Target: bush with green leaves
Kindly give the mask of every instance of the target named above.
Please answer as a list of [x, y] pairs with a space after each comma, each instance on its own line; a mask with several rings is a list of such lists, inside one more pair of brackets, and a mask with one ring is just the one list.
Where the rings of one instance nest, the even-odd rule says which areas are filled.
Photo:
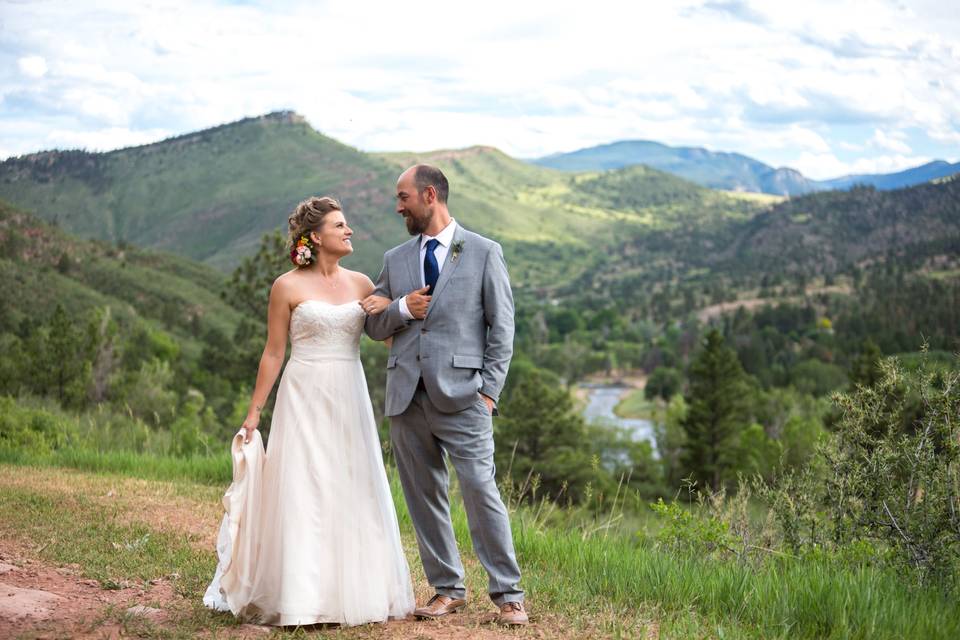
[[839, 557], [849, 557], [851, 549], [872, 549], [873, 562], [891, 562], [910, 569], [917, 582], [955, 585], [960, 569], [960, 365], [950, 369], [928, 368], [924, 358], [916, 369], [906, 371], [895, 358], [881, 361], [870, 385], [857, 384], [853, 390], [832, 396], [838, 414], [833, 425], [834, 434], [818, 443], [816, 453], [806, 466], [782, 475], [773, 487], [759, 483], [761, 496], [769, 505], [780, 529], [783, 543], [797, 553], [819, 552], [826, 549]]
[[887, 544], [899, 560], [912, 567], [921, 582], [939, 578], [955, 577], [960, 565], [960, 369], [928, 371], [924, 363], [914, 372], [905, 371], [894, 358], [881, 362], [879, 378], [870, 386], [858, 386], [851, 392], [834, 395], [840, 414], [835, 436], [824, 449], [826, 472], [825, 496], [837, 543], [843, 544], [860, 539]]
[[0, 397], [0, 449], [11, 450], [31, 454], [44, 454], [62, 448], [70, 441], [76, 438], [78, 430], [77, 419], [69, 417], [61, 412], [52, 412], [39, 408], [24, 406], [11, 397]]
[[741, 562], [752, 560], [760, 562], [771, 554], [782, 555], [775, 547], [772, 517], [760, 519], [751, 516], [753, 493], [748, 483], [741, 479], [737, 491], [729, 495], [726, 490], [697, 489], [695, 482], [687, 482], [685, 489], [690, 502], [684, 503], [677, 499], [667, 503], [662, 499], [649, 505], [662, 524], [655, 537], [656, 544], [671, 550], [701, 557], [710, 556], [733, 558]]
[[677, 501], [665, 502], [661, 497], [657, 502], [650, 504], [651, 508], [661, 521], [663, 525], [656, 535], [656, 543], [673, 551], [693, 553], [711, 553], [730, 550], [735, 540], [730, 532], [728, 524], [717, 518], [681, 505]]
[[666, 401], [682, 390], [683, 382], [683, 377], [681, 372], [673, 367], [659, 366], [652, 373], [647, 380], [644, 390], [644, 396], [648, 399], [652, 399], [658, 397]]

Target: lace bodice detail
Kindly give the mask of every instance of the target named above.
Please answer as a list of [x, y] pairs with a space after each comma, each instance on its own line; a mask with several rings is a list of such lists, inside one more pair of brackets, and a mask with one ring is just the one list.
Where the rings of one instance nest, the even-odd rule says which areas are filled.
[[359, 356], [359, 343], [365, 319], [365, 314], [356, 300], [339, 305], [317, 300], [306, 300], [298, 305], [291, 313], [289, 331], [292, 348], [291, 357], [300, 359], [347, 358], [355, 358]]

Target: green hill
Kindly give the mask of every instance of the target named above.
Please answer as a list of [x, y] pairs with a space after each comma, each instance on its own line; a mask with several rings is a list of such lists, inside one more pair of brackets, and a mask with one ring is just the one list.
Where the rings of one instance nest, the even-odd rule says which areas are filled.
[[693, 223], [705, 210], [722, 216], [727, 209], [736, 219], [762, 210], [764, 205], [713, 192], [656, 170], [632, 168], [613, 174], [570, 174], [526, 164], [487, 146], [425, 153], [365, 154], [317, 133], [297, 114], [283, 112], [249, 119], [143, 146], [104, 153], [49, 151], [0, 162], [0, 196], [81, 236], [158, 248], [228, 270], [252, 253], [263, 233], [283, 227], [292, 206], [306, 195], [324, 193], [339, 197], [356, 232], [356, 252], [346, 263], [373, 276], [379, 269], [383, 251], [407, 238], [401, 220], [394, 212], [393, 194], [396, 177], [402, 169], [419, 160], [438, 164], [452, 182], [451, 209], [463, 225], [503, 242], [518, 287], [550, 291], [592, 269], [599, 255], [609, 253], [629, 239], [683, 219]]
[[212, 328], [231, 336], [241, 319], [241, 314], [221, 300], [219, 292], [225, 281], [224, 275], [210, 267], [168, 254], [126, 246], [121, 247], [101, 241], [85, 241], [0, 201], [0, 296], [4, 301], [5, 326], [14, 326], [48, 316], [53, 307], [60, 303], [75, 317], [81, 317], [88, 309], [107, 307], [119, 318], [129, 321], [141, 320], [170, 332], [189, 348], [199, 349], [198, 337]]
[[606, 171], [571, 173], [524, 163], [488, 146], [417, 153], [366, 154], [321, 135], [294, 113], [282, 112], [245, 120], [147, 145], [105, 153], [51, 151], [0, 162], [0, 196], [74, 233], [115, 243], [130, 243], [176, 253], [226, 272], [253, 253], [263, 233], [283, 228], [292, 205], [309, 194], [328, 193], [341, 198], [358, 241], [346, 265], [376, 276], [383, 251], [407, 238], [392, 198], [396, 177], [402, 169], [420, 160], [441, 166], [451, 180], [450, 210], [462, 224], [503, 243], [518, 294], [536, 300], [574, 296], [589, 290], [595, 296], [646, 305], [655, 291], [686, 280], [706, 289], [719, 278], [735, 289], [755, 287], [765, 271], [825, 273], [854, 259], [895, 253], [902, 258], [934, 238], [955, 238], [958, 230], [956, 181], [890, 192], [866, 190], [818, 193], [776, 204], [755, 197], [712, 190], [642, 164]]
[[832, 273], [862, 263], [888, 260], [909, 263], [938, 255], [955, 256], [960, 246], [960, 180], [944, 180], [886, 192], [872, 187], [856, 187], [848, 191], [837, 191], [812, 194], [785, 202], [771, 209], [769, 213], [744, 223], [738, 231], [737, 252], [726, 261], [727, 266], [769, 268], [774, 265], [786, 265], [789, 271], [803, 270], [809, 273]]
[[340, 198], [356, 228], [358, 245], [368, 242], [382, 246], [390, 243], [402, 226], [389, 215], [394, 174], [389, 165], [317, 133], [298, 115], [286, 112], [253, 118], [143, 146], [102, 153], [50, 151], [8, 160], [0, 165], [0, 197], [55, 222], [70, 231], [86, 237], [159, 248], [227, 269], [237, 264], [241, 256], [254, 250], [264, 233], [285, 225], [287, 216], [297, 202], [310, 194], [330, 194]]

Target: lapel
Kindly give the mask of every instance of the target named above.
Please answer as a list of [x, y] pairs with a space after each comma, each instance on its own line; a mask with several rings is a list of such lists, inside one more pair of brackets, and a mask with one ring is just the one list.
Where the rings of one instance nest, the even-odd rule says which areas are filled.
[[420, 273], [419, 255], [420, 251], [421, 236], [417, 235], [412, 240], [408, 242], [409, 247], [406, 252], [404, 259], [408, 267], [411, 285], [410, 292], [419, 289], [423, 286]]
[[426, 313], [425, 319], [429, 316], [432, 310], [436, 305], [438, 297], [441, 295], [447, 283], [456, 269], [462, 261], [462, 255], [468, 248], [464, 245], [457, 259], [453, 260], [454, 251], [453, 247], [459, 242], [463, 242], [465, 233], [462, 226], [458, 223], [442, 269], [441, 270], [436, 286]]

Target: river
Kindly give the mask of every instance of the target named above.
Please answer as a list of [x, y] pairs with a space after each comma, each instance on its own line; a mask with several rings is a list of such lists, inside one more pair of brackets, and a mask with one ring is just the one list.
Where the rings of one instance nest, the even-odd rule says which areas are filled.
[[655, 454], [656, 446], [653, 424], [650, 420], [640, 419], [621, 418], [614, 413], [614, 409], [619, 402], [622, 395], [633, 388], [622, 386], [609, 386], [589, 384], [585, 384], [581, 386], [588, 390], [588, 402], [583, 414], [587, 422], [605, 422], [629, 429], [636, 440], [649, 440]]

